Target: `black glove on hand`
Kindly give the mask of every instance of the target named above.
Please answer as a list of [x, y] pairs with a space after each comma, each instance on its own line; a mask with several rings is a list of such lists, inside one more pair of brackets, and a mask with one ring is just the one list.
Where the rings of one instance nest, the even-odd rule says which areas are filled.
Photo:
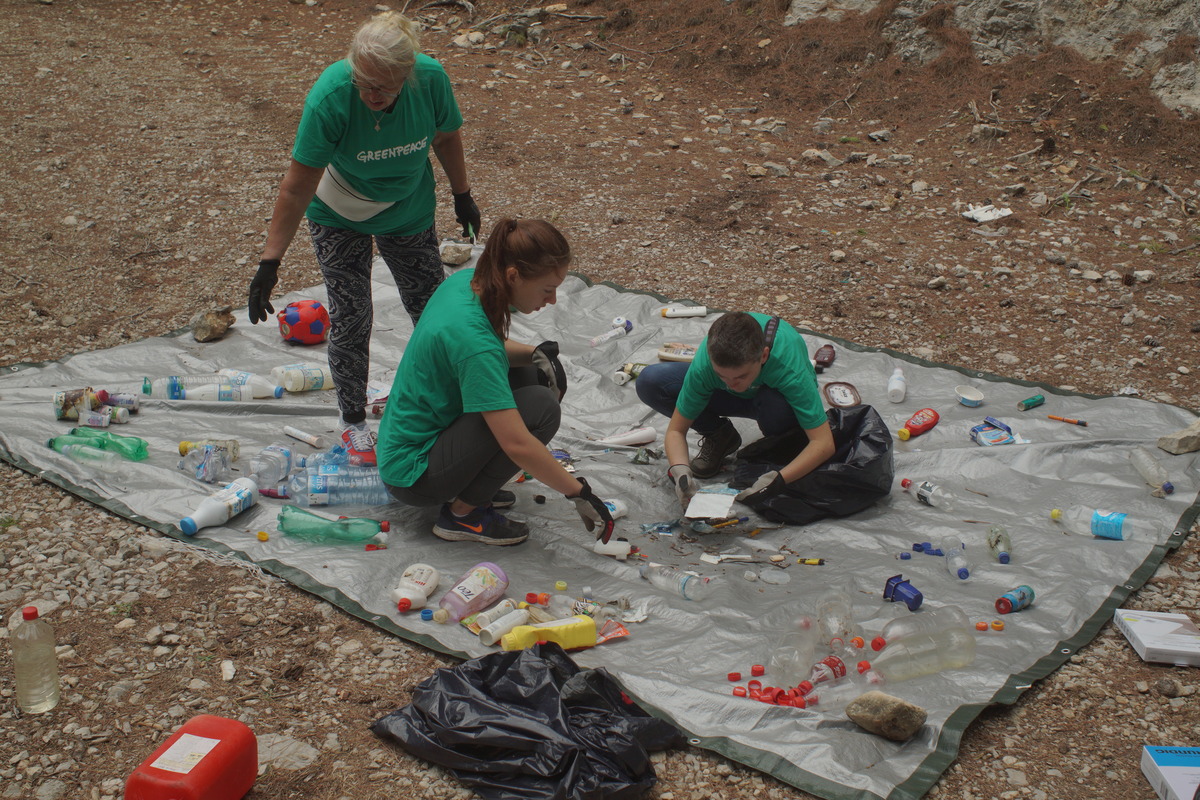
[[453, 194], [454, 209], [456, 221], [463, 226], [463, 236], [473, 241], [480, 235], [481, 219], [481, 213], [471, 194], [469, 188], [466, 192]]
[[258, 270], [250, 285], [248, 306], [249, 318], [252, 324], [256, 324], [260, 321], [267, 321], [269, 313], [274, 313], [274, 309], [270, 302], [270, 295], [277, 282], [277, 272], [281, 261], [277, 259], [264, 259], [259, 262]]
[[738, 493], [735, 499], [740, 502], [753, 506], [763, 502], [777, 495], [786, 487], [787, 483], [779, 472], [772, 470], [763, 474], [748, 488]]
[[559, 347], [557, 341], [546, 341], [536, 346], [532, 355], [532, 362], [546, 380], [546, 385], [557, 394], [559, 400], [561, 401], [565, 395], [567, 385], [565, 372], [559, 360]]
[[681, 505], [682, 510], [686, 512], [692, 498], [699, 489], [690, 466], [685, 464], [670, 466], [667, 473], [674, 486], [677, 497]]
[[614, 522], [608, 507], [593, 493], [585, 478], [579, 478], [582, 488], [577, 495], [567, 497], [575, 503], [577, 512], [584, 523], [586, 528], [589, 532], [596, 531], [596, 538], [607, 545], [614, 529]]

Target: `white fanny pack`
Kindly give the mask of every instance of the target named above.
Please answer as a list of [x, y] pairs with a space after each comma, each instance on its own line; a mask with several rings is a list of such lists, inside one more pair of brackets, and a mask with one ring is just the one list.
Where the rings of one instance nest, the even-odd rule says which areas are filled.
[[350, 221], [359, 222], [369, 219], [394, 205], [394, 202], [372, 200], [355, 191], [331, 164], [327, 166], [316, 190], [316, 197], [337, 214]]

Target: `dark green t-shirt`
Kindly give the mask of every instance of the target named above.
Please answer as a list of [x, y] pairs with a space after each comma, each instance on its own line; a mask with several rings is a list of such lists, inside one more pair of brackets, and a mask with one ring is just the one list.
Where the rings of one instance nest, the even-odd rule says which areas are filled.
[[291, 156], [306, 166], [322, 168], [332, 164], [354, 191], [371, 200], [391, 202], [395, 204], [364, 221], [354, 222], [341, 216], [316, 197], [306, 210], [308, 218], [321, 224], [363, 232], [410, 236], [433, 226], [436, 201], [434, 176], [429, 153], [435, 133], [457, 131], [463, 121], [448, 78], [440, 64], [424, 54], [418, 54], [413, 72], [389, 112], [373, 112], [362, 101], [351, 82], [352, 74], [348, 61], [338, 61], [324, 71], [308, 94]]
[[465, 413], [517, 408], [508, 380], [509, 364], [502, 340], [495, 334], [470, 283], [474, 269], [467, 269], [454, 273], [435, 290], [405, 349], [393, 383], [378, 433], [377, 452], [380, 474], [388, 485], [410, 487], [427, 468], [427, 454], [439, 435]]
[[[777, 390], [788, 400], [801, 427], [808, 430], [818, 427], [828, 419], [819, 393], [815, 374], [804, 339], [791, 325], [781, 320], [768, 358], [754, 384], [746, 392], [731, 392], [713, 370], [707, 351], [707, 337], [701, 344], [688, 370], [675, 407], [684, 417], [695, 420], [704, 410], [714, 391], [719, 389], [741, 398], [753, 398], [761, 387], [766, 386]], [[771, 316], [752, 312], [753, 316], [764, 329]]]

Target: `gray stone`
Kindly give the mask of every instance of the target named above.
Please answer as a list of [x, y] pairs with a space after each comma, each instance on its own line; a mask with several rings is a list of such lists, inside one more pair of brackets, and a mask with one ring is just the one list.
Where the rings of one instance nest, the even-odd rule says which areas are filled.
[[1185, 428], [1168, 435], [1161, 437], [1157, 440], [1157, 446], [1166, 452], [1176, 455], [1200, 450], [1200, 418]]
[[916, 734], [925, 723], [927, 716], [926, 710], [914, 704], [878, 691], [870, 691], [851, 702], [846, 709], [846, 715], [863, 729], [894, 741], [906, 741]]
[[1172, 678], [1162, 678], [1155, 683], [1155, 690], [1161, 695], [1168, 698], [1175, 698], [1180, 696], [1183, 692], [1183, 688], [1179, 681]]
[[35, 795], [36, 800], [58, 800], [63, 797], [67, 790], [68, 786], [64, 781], [56, 779], [51, 779], [40, 785], [35, 791]]
[[198, 342], [207, 342], [221, 339], [236, 320], [231, 312], [231, 307], [226, 306], [222, 308], [200, 312], [194, 316], [190, 323], [192, 330], [193, 338]]
[[441, 250], [441, 258], [443, 263], [453, 266], [458, 266], [463, 264], [471, 258], [473, 250], [472, 245], [468, 244], [447, 243], [442, 245]]

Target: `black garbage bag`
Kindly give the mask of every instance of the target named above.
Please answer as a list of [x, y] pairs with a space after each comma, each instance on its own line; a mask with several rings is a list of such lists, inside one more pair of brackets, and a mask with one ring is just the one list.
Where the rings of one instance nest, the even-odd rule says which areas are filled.
[[519, 651], [493, 653], [435, 673], [418, 686], [409, 705], [386, 715], [370, 727], [377, 736], [394, 742], [411, 754], [447, 768], [482, 797], [498, 800], [593, 800], [641, 797], [657, 780], [648, 752], [680, 745], [684, 739], [674, 725], [650, 716], [627, 699], [605, 669], [580, 670], [557, 644], [550, 643]]
[[[827, 462], [803, 478], [787, 485], [783, 492], [751, 507], [760, 514], [773, 521], [799, 525], [809, 524], [829, 516], [846, 516], [863, 510], [890, 493], [894, 475], [892, 436], [878, 412], [870, 405], [860, 405], [848, 408], [831, 408], [827, 412], [836, 447], [835, 455]], [[790, 431], [755, 441], [738, 452], [730, 485], [736, 488], [748, 487], [765, 472], [779, 469], [794, 459], [808, 441], [805, 431], [798, 427]]]

